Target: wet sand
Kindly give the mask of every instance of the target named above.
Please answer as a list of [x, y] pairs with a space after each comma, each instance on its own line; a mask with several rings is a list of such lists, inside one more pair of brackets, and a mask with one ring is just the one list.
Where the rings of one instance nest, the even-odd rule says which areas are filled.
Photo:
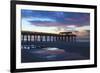
[[59, 49], [57, 50], [52, 50], [54, 51], [46, 50], [40, 47], [38, 48], [39, 47], [27, 49], [21, 49], [21, 61], [22, 63], [33, 62], [40, 62], [55, 61], [62, 61], [67, 60], [65, 61], [70, 60], [85, 60], [91, 58], [89, 56], [90, 52], [88, 51], [90, 51], [89, 46], [89, 42], [74, 42], [76, 43], [69, 42], [71, 43], [65, 42], [67, 43], [63, 42], [56, 42], [52, 43], [48, 42], [49, 43], [43, 42], [45, 43], [41, 42], [43, 43], [41, 43], [35, 42], [30, 44], [33, 45], [31, 44], [38, 46], [42, 46], [47, 47], [45, 48], [52, 47], [50, 48], [55, 47]]

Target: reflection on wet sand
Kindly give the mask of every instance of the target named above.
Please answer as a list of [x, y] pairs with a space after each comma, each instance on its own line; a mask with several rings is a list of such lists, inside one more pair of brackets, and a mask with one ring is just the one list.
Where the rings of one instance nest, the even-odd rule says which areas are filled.
[[37, 48], [34, 44], [34, 49], [32, 48], [29, 49], [29, 47], [26, 47], [26, 49], [22, 49], [22, 62], [39, 62], [52, 61], [56, 61], [71, 60], [80, 60], [89, 59], [89, 57], [87, 56], [85, 56], [77, 52], [72, 51], [68, 50], [68, 51], [65, 49], [61, 49], [54, 47], [50, 47], [40, 48], [40, 46]]

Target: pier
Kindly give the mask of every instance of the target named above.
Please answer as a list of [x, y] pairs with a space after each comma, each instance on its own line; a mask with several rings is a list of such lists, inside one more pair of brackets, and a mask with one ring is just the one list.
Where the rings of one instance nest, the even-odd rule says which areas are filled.
[[75, 42], [76, 40], [76, 35], [75, 35], [70, 32], [64, 32], [66, 33], [62, 32], [64, 33], [55, 34], [49, 33], [35, 32], [22, 31], [21, 34], [21, 40], [25, 42]]
[[60, 45], [65, 46], [66, 45], [67, 47], [67, 43], [75, 43], [76, 41], [76, 35], [75, 35], [70, 32], [62, 32], [58, 34], [47, 33], [37, 32], [22, 31], [21, 34], [21, 45], [22, 49], [32, 49], [37, 48], [52, 47], [58, 47]]

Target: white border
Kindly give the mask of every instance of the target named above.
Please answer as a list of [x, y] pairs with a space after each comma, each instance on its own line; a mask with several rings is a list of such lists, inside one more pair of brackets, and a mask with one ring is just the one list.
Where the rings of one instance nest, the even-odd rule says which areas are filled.
[[[64, 7], [58, 7], [46, 6], [42, 6], [28, 5], [18, 5], [17, 3], [16, 8], [16, 69], [30, 68], [34, 68], [47, 67], [63, 66], [68, 66], [79, 65], [94, 64], [94, 10], [92, 9], [76, 8]], [[20, 25], [21, 19], [21, 9], [38, 10], [54, 11], [58, 11], [71, 12], [83, 12], [90, 13], [90, 60], [78, 60], [74, 61], [76, 60], [72, 61], [60, 61], [56, 62], [58, 61], [54, 62], [41, 62], [35, 63], [37, 62], [33, 63], [35, 62], [31, 63], [21, 63], [21, 36], [20, 38], [21, 34], [20, 31], [21, 31], [20, 27], [21, 23]]]

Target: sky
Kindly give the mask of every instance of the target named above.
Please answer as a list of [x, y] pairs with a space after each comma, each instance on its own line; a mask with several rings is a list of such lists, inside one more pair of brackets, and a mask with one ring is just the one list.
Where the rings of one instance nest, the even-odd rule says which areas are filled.
[[73, 32], [78, 35], [80, 36], [84, 36], [89, 35], [90, 25], [90, 14], [88, 13], [84, 13], [80, 12], [82, 13], [76, 12], [62, 12], [58, 11], [60, 12], [56, 11], [45, 11], [33, 10], [29, 10], [25, 9], [27, 10], [22, 9], [21, 12], [21, 17], [22, 27], [22, 31], [29, 31], [38, 32], [53, 33], [57, 33], [57, 34], [61, 32], [69, 32], [69, 31]]

